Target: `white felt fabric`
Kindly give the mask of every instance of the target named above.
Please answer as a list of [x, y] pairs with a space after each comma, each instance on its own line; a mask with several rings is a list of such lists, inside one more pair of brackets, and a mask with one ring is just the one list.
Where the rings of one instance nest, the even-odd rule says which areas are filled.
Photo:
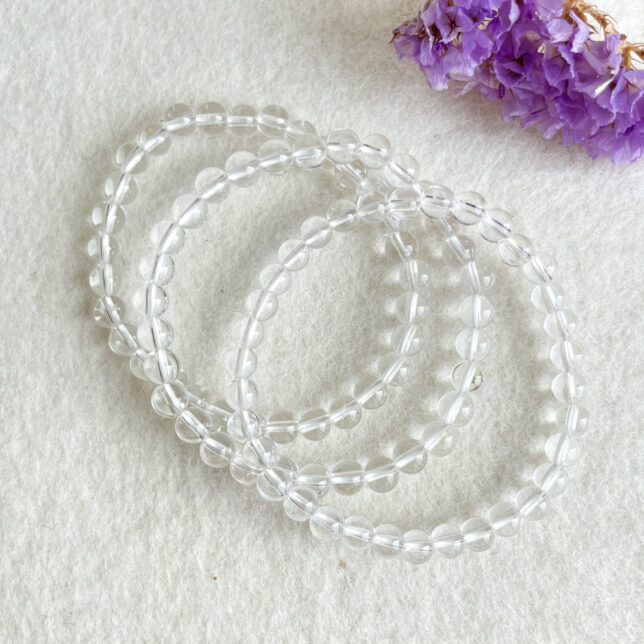
[[[634, 642], [643, 640], [642, 583], [642, 394], [644, 162], [619, 168], [500, 121], [498, 106], [430, 91], [410, 62], [398, 62], [389, 43], [391, 29], [416, 9], [416, 2], [334, 0], [327, 2], [7, 1], [0, 21], [1, 258], [2, 408], [0, 641], [444, 642]], [[558, 257], [562, 281], [581, 320], [593, 423], [565, 495], [556, 499], [548, 521], [528, 526], [517, 539], [498, 540], [489, 552], [416, 568], [314, 541], [307, 530], [225, 476], [215, 476], [150, 408], [149, 391], [106, 346], [106, 333], [90, 321], [86, 215], [97, 197], [113, 150], [177, 101], [198, 102], [284, 104], [292, 115], [315, 122], [322, 133], [338, 126], [385, 133], [398, 149], [416, 155], [427, 178], [486, 194], [488, 202], [517, 210], [516, 227]], [[423, 528], [472, 516], [523, 485], [542, 448], [548, 392], [547, 342], [536, 327], [524, 285], [497, 263], [495, 351], [484, 365], [485, 386], [475, 397], [477, 418], [448, 458], [433, 461], [420, 476], [404, 477], [394, 492], [383, 497], [369, 491], [339, 502], [347, 513], [364, 512], [375, 521]], [[343, 394], [369, 361], [392, 319], [382, 313], [387, 263], [372, 250], [378, 241], [373, 231], [350, 234], [313, 259], [281, 304], [260, 352], [261, 409], [310, 407]], [[280, 181], [264, 179], [252, 190], [234, 195], [179, 256], [169, 319], [178, 327], [176, 349], [190, 374], [220, 392], [225, 382], [222, 358], [232, 344], [229, 324], [262, 268], [308, 215], [321, 213], [336, 189], [319, 175], [299, 173]], [[438, 263], [426, 347], [415, 361], [416, 380], [349, 434], [337, 431], [321, 446], [299, 441], [287, 451], [312, 460], [375, 453], [412, 424], [430, 420], [436, 392], [447, 390], [457, 324], [445, 316], [453, 300], [452, 282]], [[125, 281], [134, 284], [135, 260], [146, 246], [146, 232], [175, 196], [189, 189], [196, 170], [225, 160], [223, 146], [202, 138], [179, 143], [146, 174], [123, 236]], [[639, 0], [603, 2], [641, 40], [644, 30]]]

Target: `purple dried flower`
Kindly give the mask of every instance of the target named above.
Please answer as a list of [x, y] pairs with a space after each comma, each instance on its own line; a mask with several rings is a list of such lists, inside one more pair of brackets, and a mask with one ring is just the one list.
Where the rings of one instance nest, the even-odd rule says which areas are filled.
[[435, 89], [446, 89], [450, 83], [459, 94], [475, 90], [489, 100], [501, 100], [503, 120], [518, 119], [523, 127], [536, 126], [547, 139], [560, 132], [563, 145], [582, 144], [593, 159], [603, 155], [616, 163], [635, 161], [644, 155], [644, 70], [633, 69], [633, 55], [643, 58], [642, 50], [628, 43], [615, 29], [609, 19], [582, 0], [429, 0], [417, 16], [395, 29], [393, 41], [399, 58], [412, 58], [423, 72], [429, 85]]

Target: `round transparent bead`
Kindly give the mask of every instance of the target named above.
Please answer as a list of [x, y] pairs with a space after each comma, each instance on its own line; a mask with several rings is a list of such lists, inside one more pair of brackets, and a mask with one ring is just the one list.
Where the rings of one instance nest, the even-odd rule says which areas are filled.
[[531, 301], [536, 310], [545, 314], [549, 314], [561, 310], [564, 300], [564, 294], [561, 288], [555, 284], [550, 284], [542, 286], [536, 286], [531, 293]]
[[544, 491], [551, 497], [555, 497], [563, 493], [567, 485], [567, 474], [565, 469], [561, 466], [550, 463], [543, 463], [535, 469], [533, 476], [533, 480], [536, 486]]
[[415, 474], [420, 472], [425, 467], [428, 457], [427, 451], [420, 442], [413, 438], [409, 437], [399, 440], [396, 444], [393, 451], [393, 461], [396, 467], [402, 472], [406, 474]]
[[565, 371], [558, 374], [553, 380], [551, 388], [556, 399], [566, 404], [576, 403], [583, 397], [585, 389], [585, 379], [578, 374]]
[[106, 179], [104, 186], [105, 194], [113, 204], [124, 205], [132, 202], [136, 197], [138, 192], [138, 188], [136, 180], [132, 174], [125, 174], [115, 173]]
[[154, 389], [151, 396], [151, 405], [155, 412], [160, 416], [167, 418], [175, 418], [187, 408], [188, 404], [188, 396], [184, 385], [181, 382], [177, 381], [171, 384], [161, 384]]
[[267, 501], [272, 502], [282, 502], [286, 496], [292, 481], [292, 472], [285, 468], [277, 465], [273, 465], [264, 470], [258, 477], [256, 483], [257, 490], [260, 496]]
[[[300, 417], [300, 430], [304, 438], [313, 441], [318, 441], [323, 439], [330, 433], [332, 425], [327, 412], [322, 409], [318, 408], [305, 411]], [[310, 421], [316, 421], [313, 427]]]
[[189, 105], [178, 103], [169, 109], [164, 118], [163, 125], [166, 130], [178, 136], [187, 136], [196, 132], [196, 121], [193, 109]]
[[534, 486], [527, 486], [519, 491], [516, 496], [516, 505], [522, 517], [527, 520], [541, 520], [546, 514], [549, 507], [549, 499], [547, 494], [542, 490]]
[[227, 394], [226, 399], [233, 409], [243, 410], [247, 410], [253, 407], [256, 403], [259, 396], [259, 392], [256, 383], [248, 379], [242, 378], [237, 381], [230, 384], [227, 388]]
[[285, 136], [288, 119], [288, 113], [283, 107], [276, 105], [268, 105], [260, 111], [257, 117], [258, 128], [262, 134], [268, 138], [274, 139], [278, 139]]
[[144, 370], [144, 359], [140, 356], [135, 353], [135, 354], [131, 356], [129, 363], [129, 367], [132, 374], [138, 379], [143, 380], [147, 380]]
[[460, 268], [472, 263], [475, 255], [475, 245], [469, 237], [462, 235], [451, 235], [443, 241], [442, 252], [442, 258], [447, 265], [456, 268]]
[[419, 165], [416, 159], [410, 155], [406, 154], [396, 154], [388, 164], [384, 167], [384, 175], [386, 180], [391, 186], [396, 187], [416, 182], [419, 172]]
[[477, 517], [466, 520], [461, 527], [461, 531], [463, 535], [465, 547], [469, 550], [477, 552], [485, 551], [491, 547], [494, 537], [494, 533], [492, 527], [488, 521]]
[[459, 317], [465, 325], [471, 328], [483, 328], [489, 324], [492, 320], [494, 311], [491, 304], [485, 296], [477, 295], [469, 295], [462, 303], [459, 309]]
[[[230, 460], [229, 471], [233, 479], [242, 485], [248, 486], [255, 485], [259, 474], [262, 468], [248, 462], [243, 457], [236, 455]], [[204, 444], [202, 441], [202, 449]]]
[[392, 330], [390, 338], [391, 347], [398, 353], [405, 356], [413, 356], [419, 351], [422, 343], [419, 327], [415, 325], [401, 326]]
[[197, 174], [195, 181], [195, 189], [201, 199], [213, 203], [221, 202], [226, 198], [230, 190], [230, 184], [224, 171], [217, 167], [206, 167]]
[[244, 460], [259, 470], [263, 470], [270, 465], [274, 464], [276, 457], [276, 445], [266, 436], [260, 435], [252, 438], [247, 442], [242, 449], [242, 455]]
[[537, 285], [546, 284], [552, 281], [556, 268], [556, 260], [551, 256], [544, 253], [536, 253], [531, 256], [530, 260], [523, 265], [523, 273], [527, 280]]
[[90, 224], [99, 231], [110, 234], [119, 232], [123, 227], [125, 223], [125, 212], [121, 206], [115, 203], [108, 202], [95, 206], [90, 213]]
[[132, 302], [135, 308], [146, 315], [146, 317], [156, 317], [161, 315], [167, 310], [169, 302], [167, 294], [163, 288], [156, 284], [148, 284], [147, 286], [137, 289], [133, 295]]
[[163, 154], [169, 150], [171, 141], [169, 132], [165, 128], [154, 125], [151, 125], [142, 132], [138, 138], [139, 143], [146, 153], [157, 155]]
[[95, 322], [102, 328], [112, 328], [113, 322], [121, 320], [125, 313], [125, 303], [119, 298], [111, 295], [110, 297], [100, 298], [96, 301], [92, 311], [92, 316]]
[[511, 234], [511, 230], [507, 222], [511, 219], [511, 215], [505, 211], [501, 210], [488, 210], [482, 216], [477, 228], [479, 233], [483, 239], [492, 243], [497, 243], [504, 239], [508, 238]]
[[228, 180], [232, 184], [242, 187], [248, 187], [255, 183], [259, 176], [259, 168], [258, 159], [256, 155], [248, 151], [241, 150], [231, 154], [225, 162], [225, 168]]
[[366, 517], [360, 516], [351, 516], [344, 520], [342, 539], [342, 543], [352, 550], [363, 550], [372, 545], [374, 536], [374, 529], [372, 524]]
[[410, 291], [399, 296], [394, 302], [393, 311], [398, 320], [403, 324], [408, 325], [415, 321], [424, 319], [427, 315], [429, 311], [429, 307], [423, 295], [415, 291]]
[[577, 342], [568, 340], [564, 340], [553, 345], [549, 356], [552, 363], [555, 368], [560, 371], [568, 371], [573, 372], [579, 370], [583, 363], [583, 347]]
[[520, 513], [515, 505], [506, 501], [502, 501], [493, 506], [488, 512], [487, 517], [490, 524], [498, 536], [505, 537], [511, 537], [517, 534], [521, 525], [522, 518]]
[[398, 555], [403, 550], [403, 535], [401, 529], [392, 524], [381, 524], [374, 529], [373, 546], [374, 552], [379, 556], [385, 558], [390, 558]]
[[512, 233], [506, 238], [499, 241], [498, 246], [498, 253], [501, 260], [508, 265], [514, 267], [520, 266], [528, 262], [531, 256], [532, 243], [528, 238], [522, 235]]
[[327, 211], [327, 220], [332, 229], [339, 232], [347, 232], [355, 228], [359, 222], [359, 218], [357, 214], [355, 203], [347, 200], [340, 200], [333, 203]]
[[250, 378], [257, 369], [257, 356], [248, 346], [243, 346], [238, 349], [233, 349], [226, 354], [226, 362], [228, 369], [233, 375], [233, 379], [242, 378]]
[[214, 135], [223, 133], [226, 129], [227, 117], [226, 112], [224, 107], [218, 103], [214, 102], [208, 102], [199, 106], [196, 115], [196, 122], [203, 130], [207, 135]]
[[342, 188], [350, 190], [355, 190], [357, 194], [366, 177], [368, 171], [362, 162], [358, 160], [349, 165], [343, 164], [335, 165], [335, 178], [338, 185]]
[[435, 552], [446, 558], [455, 558], [463, 552], [464, 546], [464, 538], [462, 532], [455, 526], [448, 524], [442, 524], [435, 527], [431, 534], [432, 544]]
[[232, 438], [226, 432], [217, 431], [206, 436], [200, 443], [200, 456], [203, 462], [208, 466], [215, 469], [221, 469], [226, 468], [233, 457], [235, 448], [235, 444]]
[[334, 489], [340, 493], [346, 495], [351, 495], [357, 493], [363, 486], [364, 471], [361, 465], [357, 461], [343, 460], [335, 464], [330, 471], [330, 480]]
[[387, 199], [385, 195], [379, 192], [369, 192], [359, 197], [357, 207], [359, 217], [367, 223], [378, 223], [384, 219], [387, 213]]
[[313, 536], [322, 541], [333, 541], [339, 539], [342, 534], [343, 528], [343, 516], [339, 509], [333, 506], [320, 506], [312, 516], [309, 523]]
[[377, 365], [378, 372], [382, 380], [385, 384], [389, 384], [393, 386], [401, 386], [407, 382], [409, 378], [410, 372], [409, 362], [406, 356], [392, 352], [380, 358]]
[[387, 235], [385, 243], [385, 254], [390, 261], [396, 262], [402, 259], [412, 258], [416, 254], [418, 247], [418, 243], [415, 237], [406, 231], [397, 231], [397, 232]]
[[580, 447], [576, 438], [566, 433], [558, 433], [549, 437], [545, 442], [544, 449], [546, 456], [550, 462], [567, 467], [571, 466], [578, 460], [580, 453]]
[[563, 430], [569, 434], [582, 434], [588, 430], [590, 422], [590, 416], [588, 410], [576, 404], [565, 407], [558, 408], [555, 419], [558, 426], [560, 426]]
[[148, 352], [168, 348], [172, 342], [174, 335], [174, 331], [171, 325], [167, 321], [157, 318], [152, 318], [139, 326], [136, 332], [137, 339], [141, 348]]
[[316, 512], [319, 503], [318, 496], [313, 489], [302, 486], [292, 486], [288, 491], [283, 502], [284, 511], [289, 518], [299, 522], [308, 521]]
[[278, 307], [278, 300], [275, 294], [267, 291], [255, 290], [250, 293], [246, 300], [246, 309], [249, 314], [261, 322], [269, 319], [277, 313]]
[[227, 116], [227, 125], [232, 134], [241, 138], [246, 138], [254, 135], [256, 131], [256, 111], [252, 106], [245, 104], [240, 104], [232, 108]]
[[577, 317], [573, 312], [566, 310], [561, 310], [548, 314], [544, 321], [544, 328], [547, 334], [554, 340], [567, 340], [574, 334], [577, 324]]
[[463, 192], [458, 194], [454, 197], [451, 210], [455, 218], [463, 225], [472, 225], [479, 222], [485, 211], [485, 199], [479, 194], [475, 192]]
[[175, 222], [183, 228], [196, 228], [202, 225], [206, 217], [207, 211], [206, 202], [195, 195], [187, 194], [181, 196], [174, 201], [171, 211]]
[[461, 270], [460, 285], [463, 291], [471, 295], [478, 294], [482, 294], [490, 291], [495, 281], [495, 275], [490, 273], [481, 274], [474, 262], [467, 262]]
[[439, 399], [437, 410], [439, 415], [446, 425], [461, 426], [466, 424], [471, 420], [473, 413], [473, 404], [469, 394], [462, 392], [448, 392]]
[[264, 336], [264, 330], [262, 322], [255, 319], [242, 319], [240, 318], [234, 323], [233, 328], [234, 329], [233, 336], [236, 339], [244, 338], [244, 341], [247, 347], [253, 349], [260, 345]]
[[454, 367], [451, 374], [451, 379], [454, 386], [458, 391], [471, 392], [478, 390], [482, 386], [483, 380], [483, 376], [481, 370], [475, 362], [461, 362]]
[[144, 148], [132, 142], [121, 144], [114, 154], [114, 162], [123, 173], [138, 174], [146, 170], [149, 160], [149, 158]]
[[389, 212], [394, 219], [402, 222], [415, 220], [420, 213], [420, 209], [423, 195], [417, 188], [412, 185], [404, 185], [395, 189], [389, 197]]
[[374, 380], [371, 376], [363, 376], [356, 384], [353, 392], [356, 399], [363, 408], [371, 410], [376, 409], [383, 405], [387, 397], [387, 390], [383, 381], [379, 379]]
[[286, 130], [287, 138], [293, 140], [299, 137], [309, 135], [316, 135], [316, 130], [313, 124], [304, 120], [295, 120], [288, 122]]
[[134, 340], [135, 329], [132, 325], [122, 324], [122, 323], [111, 329], [108, 338], [108, 345], [111, 351], [117, 355], [125, 357], [132, 355], [136, 350], [136, 344]]
[[423, 197], [421, 205], [421, 210], [425, 216], [431, 219], [443, 219], [448, 215], [452, 204], [453, 194], [451, 190], [444, 186], [430, 183], [422, 180], [419, 184], [423, 191]]
[[[361, 408], [356, 400], [348, 396], [344, 396], [334, 401], [329, 408], [329, 415], [331, 420], [336, 427], [347, 430], [353, 428], [360, 422], [362, 414]], [[335, 417], [342, 411], [341, 417], [337, 418]]]
[[439, 421], [434, 421], [426, 426], [421, 435], [420, 442], [427, 451], [435, 457], [442, 457], [448, 455], [454, 448], [457, 434], [455, 429], [451, 425], [447, 425]]
[[403, 289], [419, 292], [426, 291], [431, 283], [431, 268], [429, 264], [423, 260], [413, 259], [408, 259], [400, 275], [400, 284]]
[[394, 488], [398, 481], [399, 472], [391, 459], [383, 455], [379, 455], [369, 459], [365, 467], [365, 481], [370, 489], [376, 492], [383, 493], [388, 492]]
[[360, 142], [356, 133], [348, 129], [340, 129], [332, 132], [326, 137], [327, 145], [328, 155], [331, 160], [336, 163], [350, 163], [354, 160]]
[[301, 240], [286, 240], [280, 247], [278, 253], [278, 257], [281, 263], [290, 271], [298, 271], [304, 268], [308, 262], [310, 255], [310, 248]]
[[371, 134], [364, 138], [357, 152], [358, 157], [363, 164], [368, 168], [381, 168], [389, 162], [392, 156], [392, 152], [391, 145], [388, 139], [382, 135], [376, 134]]
[[270, 430], [268, 434], [273, 441], [278, 444], [287, 444], [291, 442], [297, 437], [298, 429], [298, 417], [293, 413], [289, 411], [284, 411], [280, 410], [273, 413], [267, 418], [267, 426]]
[[179, 364], [175, 355], [169, 351], [165, 350], [161, 350], [149, 355], [146, 359], [143, 366], [144, 372], [148, 380], [156, 384], [171, 383], [177, 380], [179, 372]]
[[290, 170], [293, 164], [290, 147], [284, 140], [276, 139], [271, 139], [260, 146], [258, 153], [259, 158], [258, 163], [260, 168], [271, 175], [281, 175]]
[[199, 407], [191, 406], [186, 409], [176, 418], [175, 425], [175, 433], [180, 440], [187, 443], [197, 443], [214, 430], [214, 424], [212, 416], [207, 412]]
[[329, 482], [329, 475], [327, 470], [322, 464], [312, 463], [306, 465], [300, 469], [297, 476], [297, 480], [299, 484], [309, 487], [315, 491], [318, 497], [323, 497], [328, 493], [330, 485]]
[[301, 227], [301, 236], [308, 247], [318, 249], [327, 245], [331, 240], [333, 235], [333, 231], [327, 219], [319, 216], [313, 216], [304, 221]]
[[291, 273], [282, 264], [272, 264], [263, 269], [260, 275], [259, 281], [263, 289], [276, 295], [280, 295], [286, 292], [290, 286], [292, 281]]
[[414, 564], [421, 564], [426, 562], [431, 558], [433, 551], [430, 535], [422, 530], [414, 529], [406, 532], [403, 536], [403, 546], [402, 557], [407, 561]]
[[182, 249], [185, 241], [185, 230], [180, 226], [174, 222], [167, 220], [163, 220], [154, 225], [150, 233], [150, 238], [158, 254], [176, 254]]
[[174, 262], [171, 256], [165, 254], [159, 255], [152, 253], [143, 258], [139, 264], [139, 274], [142, 279], [147, 282], [153, 282], [161, 286], [165, 285], [170, 282], [174, 274]]
[[294, 144], [292, 155], [297, 166], [306, 169], [313, 169], [319, 167], [325, 161], [327, 152], [324, 143], [321, 138], [314, 134], [300, 137], [297, 138]]

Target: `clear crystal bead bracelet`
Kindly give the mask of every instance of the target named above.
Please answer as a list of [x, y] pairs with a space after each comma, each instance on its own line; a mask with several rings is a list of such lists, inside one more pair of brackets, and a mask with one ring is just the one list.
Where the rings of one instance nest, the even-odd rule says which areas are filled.
[[[173, 420], [178, 438], [198, 445], [203, 463], [215, 469], [227, 469], [240, 484], [255, 487], [262, 499], [283, 505], [285, 514], [294, 521], [307, 522], [313, 535], [321, 540], [340, 540], [350, 549], [371, 549], [382, 557], [400, 556], [411, 563], [424, 563], [435, 553], [450, 559], [466, 550], [481, 551], [490, 547], [495, 537], [514, 536], [524, 521], [537, 520], [546, 515], [551, 499], [565, 490], [568, 469], [579, 457], [578, 435], [587, 429], [590, 415], [580, 403], [586, 385], [579, 374], [584, 352], [574, 337], [577, 317], [565, 307], [565, 295], [554, 279], [555, 263], [550, 254], [533, 251], [530, 239], [511, 230], [506, 212], [488, 208], [480, 195], [468, 192], [455, 195], [446, 187], [421, 179], [417, 162], [410, 155], [393, 153], [389, 141], [381, 135], [359, 136], [350, 130], [337, 130], [322, 138], [309, 122], [290, 120], [284, 108], [270, 105], [259, 112], [244, 104], [227, 111], [218, 103], [207, 103], [196, 110], [176, 104], [158, 126], [147, 128], [136, 142], [123, 144], [115, 153], [117, 171], [105, 181], [105, 200], [92, 210], [90, 219], [95, 231], [87, 250], [96, 263], [88, 282], [98, 298], [92, 311], [96, 323], [109, 330], [108, 345], [114, 353], [128, 358], [132, 374], [155, 385], [150, 400], [157, 415]], [[502, 265], [520, 269], [532, 289], [530, 300], [543, 319], [543, 330], [554, 342], [549, 357], [557, 372], [551, 387], [557, 406], [557, 431], [545, 441], [545, 461], [535, 469], [532, 484], [517, 491], [513, 502], [500, 501], [483, 516], [466, 519], [459, 525], [443, 524], [430, 529], [402, 529], [390, 523], [376, 525], [365, 516], [345, 516], [340, 508], [322, 503], [327, 493], [355, 494], [365, 487], [383, 493], [394, 489], [401, 474], [421, 473], [431, 456], [450, 454], [458, 433], [473, 419], [473, 396], [483, 380], [480, 365], [491, 347], [484, 328], [493, 321], [492, 292], [495, 277], [476, 262], [474, 242], [458, 230], [461, 226], [475, 229], [482, 240], [495, 246]], [[391, 333], [391, 351], [378, 360], [375, 374], [357, 376], [352, 396], [340, 396], [333, 404], [300, 412], [258, 409], [259, 390], [252, 377], [258, 365], [257, 350], [264, 338], [266, 324], [276, 313], [280, 299], [312, 255], [332, 243], [336, 235], [357, 231], [365, 225], [374, 226], [386, 241], [387, 256], [400, 265], [397, 283], [400, 293], [392, 307], [399, 324]], [[233, 189], [251, 187], [261, 175], [276, 176], [296, 169], [334, 172], [340, 195], [325, 211], [304, 221], [299, 235], [281, 244], [277, 261], [260, 271], [259, 287], [246, 297], [247, 318], [235, 326], [236, 348], [229, 353], [230, 383], [222, 399], [209, 400], [202, 387], [190, 383], [171, 347], [176, 332], [163, 316], [170, 305], [166, 288], [176, 272], [173, 257], [182, 250], [187, 233], [201, 226]], [[457, 313], [463, 327], [454, 339], [458, 361], [451, 373], [454, 389], [443, 393], [436, 406], [437, 420], [424, 426], [420, 432], [398, 439], [390, 455], [350, 456], [333, 464], [297, 463], [280, 452], [280, 446], [301, 437], [315, 442], [327, 438], [333, 429], [350, 430], [360, 423], [363, 413], [386, 404], [390, 387], [404, 386], [423, 338], [421, 321], [428, 315], [429, 264], [417, 256], [418, 243], [408, 228], [422, 220], [440, 235], [443, 261], [460, 275], [461, 303]], [[242, 148], [229, 156], [222, 168], [207, 167], [196, 175], [193, 191], [175, 200], [168, 219], [156, 223], [150, 233], [152, 249], [138, 264], [142, 285], [132, 296], [135, 317], [128, 319], [114, 260], [120, 250], [116, 236], [125, 225], [125, 209], [137, 196], [137, 175], [145, 171], [151, 158], [167, 152], [173, 140], [199, 131], [212, 135], [265, 139], [256, 153]]]

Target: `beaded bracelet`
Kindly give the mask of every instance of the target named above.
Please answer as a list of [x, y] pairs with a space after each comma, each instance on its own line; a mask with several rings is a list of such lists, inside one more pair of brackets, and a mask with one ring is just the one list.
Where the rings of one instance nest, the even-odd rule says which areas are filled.
[[[552, 283], [553, 263], [547, 255], [532, 253], [528, 240], [511, 232], [500, 216], [486, 209], [481, 197], [469, 194], [454, 199], [447, 189], [417, 181], [412, 172], [405, 192], [384, 200], [370, 184], [357, 201], [362, 218], [389, 219], [397, 225], [422, 213], [433, 219], [444, 232], [449, 225], [446, 217], [450, 210], [460, 224], [477, 224], [483, 238], [498, 245], [500, 258], [509, 266], [522, 266], [525, 277], [536, 285], [531, 299], [538, 311], [546, 313], [545, 330], [558, 341], [551, 353], [551, 361], [560, 372], [553, 381], [553, 393], [564, 405], [556, 418], [562, 430], [546, 441], [547, 462], [535, 470], [534, 485], [519, 491], [515, 504], [496, 504], [485, 519], [470, 519], [459, 528], [438, 525], [430, 534], [415, 530], [402, 534], [399, 529], [386, 524], [373, 528], [368, 520], [361, 517], [344, 518], [336, 507], [319, 505], [320, 495], [328, 489], [329, 473], [313, 466], [296, 471], [285, 467], [274, 442], [267, 438], [262, 428], [238, 450], [229, 432], [202, 433], [201, 451], [212, 466], [230, 463], [231, 474], [238, 480], [255, 482], [264, 498], [283, 501], [287, 515], [297, 520], [309, 520], [312, 532], [320, 538], [341, 538], [351, 547], [375, 546], [373, 550], [385, 556], [403, 552], [404, 558], [416, 562], [426, 561], [434, 550], [448, 557], [460, 553], [465, 545], [471, 550], [486, 549], [495, 534], [506, 536], [515, 531], [522, 518], [539, 518], [545, 511], [549, 497], [561, 492], [565, 484], [565, 468], [577, 459], [578, 445], [574, 435], [588, 427], [588, 413], [577, 404], [583, 392], [583, 381], [577, 374], [582, 355], [579, 345], [570, 339], [576, 322], [573, 315], [562, 309], [562, 292]], [[309, 137], [308, 144], [296, 146], [301, 159], [323, 162], [326, 151], [330, 156], [339, 144], [330, 136], [325, 147], [318, 138], [312, 145], [312, 128], [300, 122], [289, 124], [282, 108], [267, 108], [256, 118], [245, 108], [226, 117], [221, 107], [201, 109], [197, 115], [180, 105], [159, 129], [147, 136], [143, 144], [119, 153], [124, 174], [105, 183], [110, 200], [103, 210], [93, 212], [93, 220], [99, 229], [99, 237], [90, 246], [90, 253], [103, 261], [89, 279], [93, 289], [101, 296], [95, 308], [95, 320], [110, 328], [110, 347], [118, 353], [133, 354], [131, 364], [137, 376], [145, 374], [168, 385], [179, 375], [178, 363], [168, 353], [153, 328], [150, 332], [155, 350], [150, 358], [122, 319], [123, 303], [114, 297], [114, 275], [109, 261], [116, 249], [111, 236], [123, 222], [122, 206], [135, 191], [132, 173], [146, 164], [149, 151], [167, 144], [169, 132], [182, 133], [195, 129], [196, 124], [219, 129], [226, 123], [234, 133], [245, 127], [247, 135], [254, 132], [255, 124], [289, 136]], [[383, 166], [395, 177], [403, 166], [391, 160], [391, 153], [384, 137], [370, 137], [359, 143], [356, 136], [343, 134], [342, 150], [352, 159], [356, 157], [365, 165], [339, 164], [336, 169], [341, 181], [365, 183], [365, 166]], [[479, 342], [480, 315], [491, 311], [481, 291], [481, 280], [466, 246], [451, 233], [444, 248], [455, 248], [464, 266], [465, 283], [472, 289], [465, 317], [473, 323], [468, 336], [460, 342], [469, 370], [481, 346]], [[443, 425], [421, 448], [445, 437], [463, 409], [467, 394], [459, 389], [442, 408]], [[168, 305], [162, 287], [146, 288], [143, 304], [151, 320]], [[374, 467], [385, 481], [397, 467], [403, 468], [412, 461], [399, 460]], [[162, 246], [183, 240], [183, 225], [178, 225], [157, 240]], [[201, 397], [192, 394], [188, 400], [199, 404]], [[224, 417], [227, 410], [214, 406]], [[472, 375], [464, 389], [471, 387]]]

